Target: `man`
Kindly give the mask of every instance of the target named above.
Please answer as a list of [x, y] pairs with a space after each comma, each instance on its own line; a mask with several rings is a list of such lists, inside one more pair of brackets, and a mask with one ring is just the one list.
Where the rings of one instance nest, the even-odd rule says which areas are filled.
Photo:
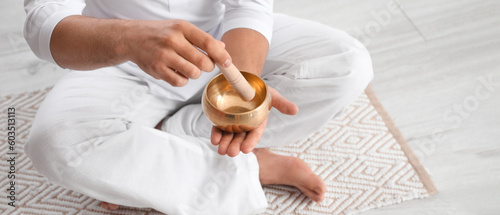
[[[113, 209], [120, 205], [136, 207], [150, 207], [168, 214], [246, 214], [260, 212], [268, 206], [261, 185], [266, 184], [283, 184], [297, 187], [313, 201], [323, 200], [326, 188], [322, 180], [299, 158], [273, 154], [266, 147], [290, 144], [316, 131], [357, 97], [372, 78], [371, 60], [365, 48], [356, 40], [345, 33], [314, 22], [272, 14], [272, 0], [238, 1], [234, 0], [210, 1], [206, 0], [134, 1], [113, 0], [101, 1], [60, 1], [27, 0], [24, 5], [28, 15], [25, 25], [25, 36], [35, 54], [41, 58], [73, 70], [59, 81], [46, 98], [37, 114], [25, 149], [36, 169], [54, 183], [104, 201], [103, 207]], [[232, 63], [240, 69], [260, 76], [271, 88], [273, 110], [268, 119], [256, 129], [246, 133], [227, 133], [213, 127], [203, 114], [200, 104], [201, 92], [208, 81], [218, 73], [215, 64], [226, 67]]]

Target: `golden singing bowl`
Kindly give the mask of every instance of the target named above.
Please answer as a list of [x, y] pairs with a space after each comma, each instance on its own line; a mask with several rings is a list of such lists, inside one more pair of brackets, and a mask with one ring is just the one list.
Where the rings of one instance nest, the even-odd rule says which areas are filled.
[[202, 98], [202, 107], [205, 114], [215, 127], [228, 132], [239, 133], [249, 131], [256, 128], [268, 117], [271, 107], [271, 97], [269, 89], [262, 79], [255, 75], [247, 72], [242, 71], [242, 75], [249, 83], [255, 91], [255, 97], [249, 101], [242, 100], [237, 93], [222, 74], [215, 76], [207, 85], [204, 90]]

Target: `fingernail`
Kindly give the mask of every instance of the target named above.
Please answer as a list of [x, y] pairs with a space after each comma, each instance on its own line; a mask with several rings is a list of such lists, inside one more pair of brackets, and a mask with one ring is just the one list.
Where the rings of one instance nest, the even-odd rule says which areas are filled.
[[231, 64], [231, 59], [227, 59], [222, 66], [225, 68], [229, 67]]

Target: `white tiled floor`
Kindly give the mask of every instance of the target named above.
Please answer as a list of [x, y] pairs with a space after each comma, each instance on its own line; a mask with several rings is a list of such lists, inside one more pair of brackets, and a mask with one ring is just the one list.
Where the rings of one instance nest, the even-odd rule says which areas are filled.
[[[275, 10], [306, 18], [310, 18], [347, 31], [361, 39], [367, 46], [372, 54], [375, 72], [375, 78], [372, 87], [413, 149], [430, 173], [440, 193], [430, 198], [367, 211], [366, 214], [500, 214], [500, 118], [500, 13], [500, 2], [495, 0], [481, 1], [477, 0], [441, 1], [422, 0], [378, 1], [325, 1], [309, 7], [304, 1], [292, 0], [276, 1]], [[398, 13], [390, 13], [388, 7], [393, 4], [399, 5], [403, 10]], [[491, 77], [494, 81], [489, 88], [482, 83]], [[362, 31], [366, 36], [359, 36]]]
[[[375, 76], [372, 86], [379, 98], [430, 174], [440, 193], [427, 199], [410, 201], [404, 203], [369, 211], [364, 214], [500, 214], [500, 12], [500, 0], [442, 0], [438, 1], [424, 0], [417, 1], [403, 0], [375, 0], [371, 1], [353, 0], [304, 1], [298, 0], [275, 0], [275, 11], [314, 20], [345, 30], [360, 39], [369, 49], [373, 57]], [[22, 26], [24, 15], [21, 0], [1, 0], [0, 8], [0, 95], [51, 86], [65, 71], [50, 64], [38, 60], [29, 50], [22, 37]]]

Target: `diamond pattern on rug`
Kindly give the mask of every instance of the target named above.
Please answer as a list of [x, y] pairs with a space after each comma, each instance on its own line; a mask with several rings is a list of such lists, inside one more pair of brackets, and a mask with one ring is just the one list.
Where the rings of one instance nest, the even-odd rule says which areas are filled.
[[318, 204], [307, 198], [297, 188], [280, 186], [263, 186], [270, 206], [266, 209], [266, 214], [355, 214], [370, 209], [393, 204], [412, 199], [428, 197], [436, 191], [432, 184], [424, 185], [400, 144], [407, 144], [398, 142], [393, 133], [366, 93], [364, 93], [338, 117], [329, 121], [322, 129], [293, 145], [271, 149], [279, 154], [296, 156], [304, 160], [325, 182], [327, 189], [324, 201]]
[[[374, 103], [378, 104], [375, 97], [369, 98], [365, 92], [338, 117], [330, 121], [321, 130], [291, 146], [271, 149], [276, 153], [297, 156], [305, 161], [327, 184], [327, 192], [324, 201], [317, 205], [295, 188], [287, 186], [263, 186], [270, 204], [264, 214], [353, 214], [370, 209], [397, 203], [411, 199], [427, 197], [435, 192], [434, 186], [416, 158], [410, 159], [406, 156], [413, 155], [402, 138], [398, 138], [393, 129], [387, 123], [390, 118], [383, 115]], [[91, 198], [73, 191], [51, 184], [35, 170], [23, 150], [33, 118], [41, 102], [50, 89], [0, 97], [0, 125], [7, 125], [7, 107], [16, 107], [16, 144], [13, 152], [17, 152], [16, 161], [16, 207], [8, 206], [7, 190], [10, 180], [6, 177], [1, 178], [0, 185], [2, 189], [0, 201], [0, 214], [137, 214], [150, 215], [163, 214], [152, 209], [140, 209], [122, 206], [119, 210], [111, 212], [100, 207], [100, 201]], [[5, 159], [10, 151], [6, 142], [7, 126], [0, 126], [0, 152]], [[0, 171], [6, 174], [11, 166], [5, 161], [0, 163]]]

